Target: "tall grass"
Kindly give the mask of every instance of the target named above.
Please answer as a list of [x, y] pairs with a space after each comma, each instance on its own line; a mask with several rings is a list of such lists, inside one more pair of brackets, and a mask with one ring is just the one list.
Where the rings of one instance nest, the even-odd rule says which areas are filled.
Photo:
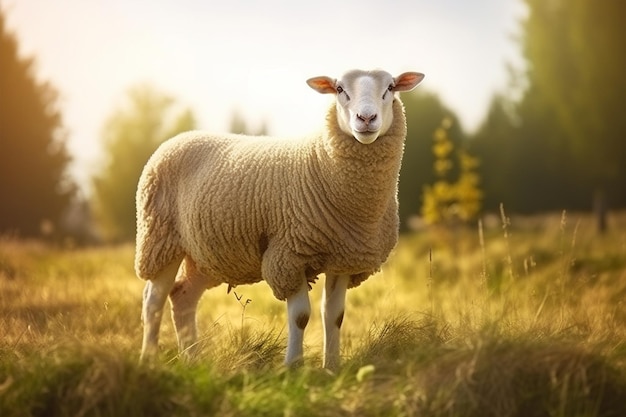
[[[614, 216], [611, 233], [596, 237], [590, 217], [565, 212], [534, 218], [511, 218], [503, 210], [500, 216], [483, 219], [479, 228], [428, 230], [403, 238], [382, 272], [348, 293], [342, 348], [343, 368], [335, 375], [320, 369], [322, 339], [319, 315], [313, 316], [307, 329], [305, 366], [291, 371], [281, 366], [286, 336], [284, 304], [275, 300], [265, 283], [236, 288], [237, 294], [220, 287], [205, 294], [199, 308], [200, 337], [198, 358], [190, 364], [179, 360], [171, 320], [164, 318], [159, 359], [151, 364], [139, 365], [137, 359], [141, 341], [140, 302], [143, 283], [133, 275], [133, 247], [66, 249], [7, 239], [0, 241], [0, 416], [261, 416], [626, 416], [626, 226], [626, 215]], [[317, 309], [321, 289], [318, 283], [311, 292], [313, 304]]]

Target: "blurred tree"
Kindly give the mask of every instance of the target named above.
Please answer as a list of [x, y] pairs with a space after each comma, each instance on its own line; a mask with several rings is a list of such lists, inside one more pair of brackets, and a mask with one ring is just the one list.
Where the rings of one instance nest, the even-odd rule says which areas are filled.
[[248, 124], [241, 112], [238, 110], [234, 110], [232, 114], [229, 131], [236, 134], [242, 134], [260, 136], [267, 135], [267, 125], [265, 121], [262, 122], [258, 129], [254, 130], [250, 129]]
[[[426, 185], [423, 190], [423, 203], [421, 209], [423, 221], [427, 224], [434, 225], [453, 226], [476, 218], [481, 208], [482, 192], [479, 187], [480, 177], [475, 172], [480, 162], [466, 150], [462, 148], [455, 153], [455, 148], [448, 135], [451, 125], [450, 118], [445, 118], [434, 133], [432, 150], [435, 158], [434, 169], [436, 180], [432, 185]], [[455, 164], [458, 160], [458, 174], [456, 178], [449, 175]]]
[[512, 179], [512, 168], [520, 154], [511, 151], [516, 136], [515, 129], [511, 116], [507, 111], [507, 99], [503, 96], [496, 93], [492, 100], [485, 119], [479, 128], [472, 136], [469, 145], [472, 152], [478, 156], [481, 161], [479, 169], [484, 191], [484, 208], [489, 211], [498, 210], [500, 203], [504, 203], [507, 208], [517, 210], [518, 208], [512, 205], [511, 199]]
[[111, 241], [126, 241], [134, 239], [136, 230], [135, 219], [135, 196], [137, 184], [143, 168], [151, 155], [162, 142], [180, 132], [193, 129], [196, 125], [193, 113], [188, 109], [180, 110], [175, 107], [175, 99], [157, 91], [149, 85], [142, 85], [132, 88], [128, 93], [128, 103], [114, 112], [105, 124], [102, 139], [104, 145], [105, 159], [101, 171], [93, 178], [94, 200], [94, 211], [105, 239]]
[[[626, 78], [622, 75], [626, 69], [626, 55], [623, 50], [626, 37], [626, 2], [616, 1], [566, 0], [525, 0], [528, 10], [527, 18], [523, 22], [523, 52], [528, 64], [528, 77], [531, 85], [536, 85], [537, 90], [554, 109], [556, 116], [570, 138], [569, 145], [578, 157], [579, 169], [583, 170], [594, 183], [599, 197], [610, 191], [610, 195], [622, 204], [626, 203], [625, 179], [623, 167], [626, 162], [626, 120], [623, 116], [624, 100], [626, 96]], [[605, 228], [604, 216], [600, 216], [600, 229]], [[602, 207], [606, 207], [605, 201], [598, 201]]]
[[[456, 147], [465, 141], [465, 136], [462, 130], [457, 116], [448, 108], [444, 105], [436, 94], [420, 89], [402, 95], [402, 100], [405, 106], [408, 130], [399, 182], [399, 204], [400, 226], [402, 231], [406, 231], [409, 227], [408, 221], [411, 217], [419, 214], [423, 201], [422, 191], [425, 185], [433, 183], [436, 178], [432, 168], [434, 164], [434, 156], [432, 150], [432, 134], [439, 126], [443, 119], [448, 118], [452, 124], [447, 133], [452, 144]], [[453, 176], [458, 175], [458, 164], [449, 173]]]
[[16, 37], [7, 31], [4, 16], [0, 8], [0, 233], [16, 233], [22, 236], [34, 236], [54, 231], [76, 188], [65, 171], [70, 160], [66, 147], [60, 111], [57, 106], [57, 92], [50, 83], [38, 81], [35, 76], [35, 64], [33, 59], [20, 58]]
[[487, 117], [469, 142], [471, 151], [482, 161], [479, 169], [485, 194], [484, 206], [487, 211], [497, 211], [502, 202], [511, 212], [528, 213], [548, 210], [579, 209], [589, 208], [589, 182], [581, 170], [577, 169], [577, 163], [567, 145], [567, 136], [555, 116], [553, 107], [547, 104], [535, 86], [531, 86], [519, 102], [513, 103], [500, 94], [494, 96]]
[[232, 112], [230, 125], [229, 130], [231, 133], [240, 134], [246, 134], [248, 130], [248, 127], [245, 119], [240, 111], [237, 109]]

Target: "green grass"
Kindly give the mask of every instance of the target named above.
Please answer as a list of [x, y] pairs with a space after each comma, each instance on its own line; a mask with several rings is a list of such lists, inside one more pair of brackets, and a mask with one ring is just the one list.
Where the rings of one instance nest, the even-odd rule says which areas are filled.
[[[284, 304], [274, 299], [265, 284], [235, 288], [238, 298], [221, 287], [205, 294], [199, 309], [200, 354], [192, 364], [179, 361], [170, 317], [164, 319], [159, 360], [139, 366], [141, 292], [144, 283], [133, 276], [131, 246], [85, 249], [61, 249], [34, 242], [0, 239], [0, 416], [576, 416], [626, 416], [626, 213], [612, 217], [612, 233], [597, 237], [591, 219], [583, 215], [558, 215], [533, 218], [515, 218], [503, 229], [500, 219], [485, 219], [481, 237], [478, 228], [425, 231], [403, 238], [382, 272], [348, 293], [342, 348], [343, 367], [336, 375], [320, 369], [322, 336], [318, 314], [313, 317], [307, 329], [305, 366], [290, 371], [282, 366], [286, 334]], [[311, 292], [314, 308], [319, 308], [320, 283]]]

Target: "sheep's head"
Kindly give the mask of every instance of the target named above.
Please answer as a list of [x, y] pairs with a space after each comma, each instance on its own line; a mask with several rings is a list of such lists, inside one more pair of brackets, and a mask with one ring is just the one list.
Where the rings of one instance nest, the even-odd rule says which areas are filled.
[[392, 124], [393, 118], [392, 105], [396, 92], [409, 91], [418, 85], [424, 77], [422, 73], [412, 72], [407, 72], [395, 77], [382, 70], [367, 71], [357, 70], [352, 70], [345, 73], [339, 80], [324, 76], [316, 77], [307, 80], [308, 86], [321, 93], [331, 93], [336, 95], [336, 100], [338, 123], [342, 130], [364, 144], [371, 144], [380, 136], [385, 134]]

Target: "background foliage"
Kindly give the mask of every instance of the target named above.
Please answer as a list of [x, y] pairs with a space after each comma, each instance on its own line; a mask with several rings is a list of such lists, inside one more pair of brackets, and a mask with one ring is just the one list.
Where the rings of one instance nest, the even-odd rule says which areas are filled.
[[[408, 134], [399, 185], [401, 227], [404, 232], [422, 207], [424, 186], [434, 183], [432, 136], [443, 119], [448, 118], [453, 122], [448, 134], [455, 149], [466, 149], [481, 162], [478, 168], [485, 212], [496, 212], [501, 203], [511, 212], [532, 213], [556, 210], [588, 210], [605, 207], [626, 207], [626, 120], [622, 115], [626, 93], [626, 56], [623, 52], [625, 6], [623, 2], [593, 2], [589, 0], [520, 0], [528, 10], [515, 34], [524, 62], [520, 67], [510, 66], [510, 86], [495, 94], [485, 118], [475, 132], [465, 132], [453, 110], [426, 86], [402, 96], [407, 110]], [[0, 86], [2, 90], [0, 97], [0, 233], [40, 234], [42, 224], [53, 226], [67, 209], [75, 188], [66, 171], [69, 160], [54, 88], [48, 83], [36, 80], [33, 75], [34, 59], [19, 57], [17, 39], [5, 29], [4, 18], [0, 15]], [[195, 125], [191, 111], [175, 114], [175, 99], [144, 86], [130, 91], [128, 105], [114, 111], [103, 128], [104, 161], [93, 180], [93, 193], [87, 196], [106, 240], [131, 240], [134, 235], [134, 190], [141, 168], [152, 151], [168, 136]], [[231, 131], [266, 134], [266, 124], [252, 130], [236, 111], [231, 121]]]
[[162, 142], [180, 132], [193, 129], [195, 125], [194, 117], [190, 109], [177, 109], [173, 98], [148, 85], [141, 85], [129, 90], [126, 105], [116, 110], [109, 118], [103, 130], [103, 140], [105, 159], [101, 171], [93, 178], [94, 198], [94, 208], [106, 240], [121, 241], [133, 240], [135, 236], [135, 197], [138, 181], [143, 168], [151, 155]]
[[[411, 217], [418, 214], [423, 204], [423, 196], [422, 191], [426, 185], [431, 184], [437, 179], [433, 169], [435, 157], [432, 151], [432, 142], [433, 135], [444, 119], [449, 119], [451, 126], [448, 132], [448, 136], [454, 147], [460, 146], [466, 139], [458, 118], [453, 111], [442, 102], [438, 95], [425, 89], [418, 89], [400, 96], [405, 106], [408, 129], [403, 161], [400, 173], [399, 192], [401, 230], [408, 230]], [[453, 170], [450, 175], [458, 175], [457, 171]]]
[[[482, 162], [481, 174], [484, 181], [487, 208], [494, 209], [502, 201], [512, 210], [525, 213], [557, 209], [591, 209], [593, 195], [602, 192], [613, 207], [623, 207], [626, 203], [626, 169], [626, 122], [622, 115], [626, 90], [626, 79], [621, 75], [626, 68], [626, 56], [623, 52], [623, 40], [626, 35], [624, 20], [626, 5], [622, 2], [595, 2], [587, 0], [524, 0], [529, 15], [520, 24], [519, 44], [525, 59], [525, 68], [512, 71], [511, 91], [497, 95], [483, 124], [470, 142]], [[520, 84], [525, 86], [520, 99], [511, 99], [513, 90], [519, 90]]]
[[43, 232], [52, 233], [59, 222], [75, 191], [75, 187], [65, 170], [70, 159], [65, 144], [65, 133], [62, 127], [62, 118], [57, 102], [57, 92], [49, 83], [35, 79], [35, 60], [20, 56], [17, 38], [6, 29], [4, 16], [0, 10], [0, 234], [7, 233], [29, 236], [39, 235]]
[[[432, 152], [435, 157], [433, 170], [437, 178], [433, 184], [425, 186], [423, 192], [423, 204], [421, 208], [421, 214], [423, 222], [428, 225], [438, 225], [452, 227], [475, 220], [481, 210], [482, 191], [480, 189], [480, 178], [475, 172], [479, 163], [477, 159], [469, 154], [466, 149], [455, 149], [448, 135], [448, 131], [451, 127], [450, 119], [445, 118], [433, 136]], [[454, 177], [449, 174], [454, 170], [458, 172]]]

